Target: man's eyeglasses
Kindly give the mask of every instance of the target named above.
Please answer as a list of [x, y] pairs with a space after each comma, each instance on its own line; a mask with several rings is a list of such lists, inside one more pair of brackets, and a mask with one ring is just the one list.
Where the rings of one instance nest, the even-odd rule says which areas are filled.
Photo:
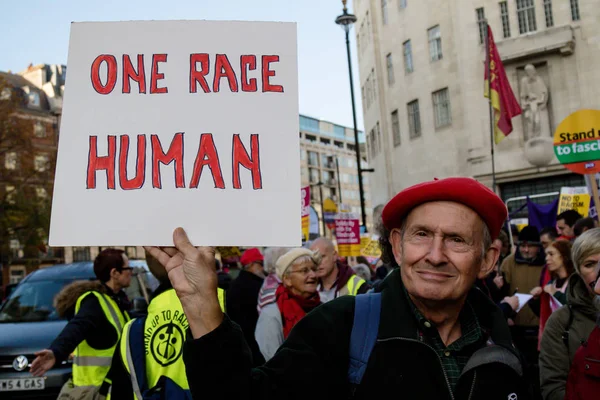
[[121, 270], [117, 270], [120, 272], [128, 271], [132, 271], [135, 269], [130, 267], [126, 267], [124, 268], [119, 269]]

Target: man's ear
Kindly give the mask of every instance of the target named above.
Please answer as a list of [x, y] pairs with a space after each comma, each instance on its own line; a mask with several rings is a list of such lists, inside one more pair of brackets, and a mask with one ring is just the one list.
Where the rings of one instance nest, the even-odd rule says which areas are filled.
[[402, 232], [398, 229], [393, 229], [390, 234], [388, 239], [392, 247], [393, 254], [396, 261], [397, 265], [401, 265], [402, 253]]
[[483, 258], [478, 275], [478, 279], [483, 279], [494, 270], [495, 266], [498, 261], [500, 254], [501, 248], [500, 250], [501, 245], [498, 245], [494, 242], [486, 251]]
[[111, 278], [115, 278], [117, 277], [117, 273], [119, 273], [119, 272], [116, 268], [112, 268], [110, 271], [109, 277], [110, 276]]

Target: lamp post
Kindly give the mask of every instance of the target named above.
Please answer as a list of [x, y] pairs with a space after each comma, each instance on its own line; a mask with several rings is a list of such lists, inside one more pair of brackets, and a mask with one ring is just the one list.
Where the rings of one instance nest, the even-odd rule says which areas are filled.
[[351, 96], [354, 131], [358, 178], [361, 209], [362, 225], [367, 233], [366, 217], [364, 193], [362, 174], [359, 137], [358, 134], [356, 119], [356, 109], [354, 95], [353, 79], [350, 48], [349, 33], [351, 27], [357, 20], [356, 16], [348, 12], [346, 4], [347, 0], [342, 0], [343, 8], [343, 13], [336, 18], [335, 23], [341, 26], [344, 30], [345, 34], [347, 54]]

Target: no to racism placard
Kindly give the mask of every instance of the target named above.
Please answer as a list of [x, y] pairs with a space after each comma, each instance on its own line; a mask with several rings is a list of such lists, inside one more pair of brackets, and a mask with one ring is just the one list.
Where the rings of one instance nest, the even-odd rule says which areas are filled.
[[135, 21], [125, 22], [72, 23], [68, 62], [69, 74], [66, 85], [57, 164], [50, 233], [50, 246], [171, 245], [173, 228], [184, 227], [194, 245], [233, 246], [300, 246], [301, 213], [297, 200], [300, 187], [296, 27], [295, 23], [204, 21]]

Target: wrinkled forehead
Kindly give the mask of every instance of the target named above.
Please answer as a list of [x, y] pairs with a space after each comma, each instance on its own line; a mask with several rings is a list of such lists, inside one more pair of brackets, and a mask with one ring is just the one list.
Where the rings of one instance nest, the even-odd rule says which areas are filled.
[[403, 220], [406, 228], [416, 225], [426, 227], [433, 227], [437, 226], [442, 229], [451, 229], [456, 231], [471, 232], [475, 230], [479, 230], [483, 227], [484, 223], [483, 219], [471, 208], [461, 203], [448, 201], [432, 201], [417, 206], [410, 211]]

